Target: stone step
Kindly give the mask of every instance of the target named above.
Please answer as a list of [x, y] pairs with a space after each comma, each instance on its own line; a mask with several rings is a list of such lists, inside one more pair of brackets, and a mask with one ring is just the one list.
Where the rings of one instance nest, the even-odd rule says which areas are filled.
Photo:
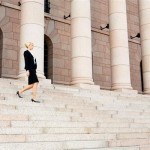
[[12, 109], [10, 110], [14, 109], [12, 110], [16, 109], [16, 106], [14, 105], [12, 105], [0, 104], [0, 110], [10, 109], [8, 110]]
[[[141, 109], [140, 105], [141, 107], [142, 105], [142, 109], [146, 107], [147, 108], [149, 109], [150, 103], [150, 102], [136, 102], [134, 103], [128, 102], [121, 104], [121, 101], [117, 103], [118, 102], [114, 102], [111, 100], [109, 100], [109, 103], [106, 103], [106, 101], [103, 97], [103, 99], [100, 99], [100, 102], [95, 104], [98, 106], [101, 105], [105, 106], [109, 108], [114, 106], [114, 107], [118, 106], [116, 107], [130, 107], [128, 108], [132, 107], [130, 108], [134, 107], [136, 110], [135, 104]], [[69, 97], [69, 94], [66, 98], [66, 95], [63, 95], [60, 93], [55, 92], [57, 93], [53, 94], [52, 94], [48, 96], [44, 96], [44, 99], [50, 99], [48, 98], [58, 99], [62, 99], [64, 100], [65, 98], [65, 102], [67, 100], [69, 101], [71, 98], [71, 101], [79, 100], [82, 101], [87, 101], [87, 98], [85, 97], [74, 97], [70, 95]], [[29, 96], [29, 92], [30, 94], [29, 90], [28, 92], [24, 94], [24, 97]], [[12, 92], [13, 98], [17, 99], [16, 98], [15, 94], [17, 93], [13, 93]], [[6, 97], [7, 100], [9, 97], [4, 95], [7, 95], [5, 94], [1, 94], [1, 95]], [[90, 99], [88, 97], [88, 99], [90, 103]]]
[[142, 123], [140, 122], [145, 123], [150, 123], [150, 118], [144, 119], [146, 118], [142, 119], [144, 118], [135, 118], [134, 121], [136, 123]]
[[145, 102], [149, 102], [149, 100], [150, 96], [148, 95], [144, 96], [146, 95], [138, 95], [134, 97], [130, 97], [122, 96], [117, 97], [117, 99], [123, 101], [136, 102], [143, 102], [141, 101]]
[[142, 123], [131, 123], [133, 122], [129, 123], [114, 123], [116, 122], [112, 123], [108, 123], [110, 124], [104, 122], [102, 123], [98, 122], [98, 127], [108, 128], [109, 127], [113, 127], [111, 128], [115, 127], [126, 128], [130, 128], [128, 127], [133, 128], [141, 128], [141, 127], [145, 128], [149, 128], [150, 126], [150, 125], [148, 122], [147, 124], [140, 122]]
[[[97, 109], [101, 110], [102, 105], [104, 107], [102, 108], [114, 109], [118, 109], [116, 108], [120, 109], [123, 108], [132, 109], [137, 110], [135, 109], [142, 110], [144, 109], [149, 110], [150, 106], [150, 105], [147, 105], [147, 103], [143, 104], [145, 103], [141, 104], [136, 104], [137, 106], [137, 108], [132, 104], [129, 103], [125, 104], [116, 103], [110, 104], [112, 102], [105, 104], [103, 104], [103, 99], [101, 103], [98, 103], [90, 101], [84, 102], [88, 99], [86, 99], [82, 97], [81, 99], [81, 97], [63, 96], [56, 95], [54, 96], [46, 96], [41, 98], [44, 99], [46, 101], [61, 101], [70, 103], [73, 102], [80, 103], [80, 102], [84, 103], [84, 104], [88, 102], [88, 103], [93, 104], [98, 107], [97, 108]], [[6, 100], [10, 100], [10, 97], [11, 96], [11, 100], [14, 100], [14, 102], [16, 98], [19, 99], [15, 94], [13, 95], [9, 94], [11, 95], [9, 96], [7, 95], [6, 97], [6, 94], [1, 94], [2, 97], [5, 97]], [[28, 98], [30, 96], [31, 98], [31, 95], [27, 95], [25, 95], [23, 99], [23, 101], [26, 97]], [[40, 96], [39, 99], [41, 99]]]
[[88, 117], [90, 116], [84, 116], [82, 115], [78, 117], [75, 116], [71, 117], [71, 120], [74, 121], [83, 122], [81, 121], [88, 122], [92, 122], [107, 123], [119, 123], [117, 124], [122, 123], [133, 123], [134, 121], [134, 119], [125, 119], [119, 118], [121, 119], [116, 118], [116, 119], [110, 117], [106, 115], [102, 116], [104, 115], [100, 116], [99, 115], [95, 116], [91, 117], [93, 116]]
[[[66, 122], [62, 121], [64, 122], [57, 120], [59, 121], [45, 121], [41, 120], [43, 121], [38, 121], [34, 120], [36, 121], [11, 121], [11, 126], [14, 127], [56, 127], [54, 128], [63, 127], [93, 127], [104, 128], [108, 128], [112, 127], [113, 128], [130, 128], [128, 127], [135, 128], [149, 128], [150, 124], [140, 123], [120, 123], [110, 122], [109, 124], [104, 122], [88, 122], [88, 123], [83, 121], [82, 123], [82, 121], [78, 122], [72, 122], [68, 121], [70, 122], [64, 121]], [[4, 123], [6, 122], [8, 121], [4, 121]], [[9, 120], [8, 122], [10, 122]]]
[[[87, 102], [89, 103], [94, 103], [89, 101], [89, 102], [88, 101], [88, 99], [91, 99], [89, 98], [75, 97], [71, 96], [64, 96], [60, 94], [59, 96], [59, 94], [55, 95], [51, 95], [47, 96], [49, 95], [42, 95], [44, 94], [38, 96], [39, 101], [41, 99], [47, 101], [55, 100], [56, 101], [61, 101], [70, 103], [74, 102], [78, 103], [82, 102], [83, 103], [87, 103]], [[2, 94], [1, 92], [0, 96], [5, 97], [6, 100], [11, 100], [16, 101], [14, 100], [19, 99], [17, 95], [15, 94], [17, 93], [11, 94], [10, 93], [8, 97], [8, 94]], [[23, 99], [28, 98], [30, 97], [31, 100], [31, 95], [32, 94], [27, 94], [26, 92], [26, 95], [22, 95], [23, 97]]]
[[20, 89], [24, 87], [25, 85], [20, 84], [16, 85], [18, 84], [15, 85], [10, 83], [4, 83], [4, 84], [0, 82], [0, 90], [4, 88], [5, 89], [13, 89], [11, 88], [16, 89]]
[[0, 134], [4, 135], [5, 134], [9, 135], [13, 134], [15, 135], [22, 134], [20, 135], [29, 134], [98, 134], [111, 133], [116, 134], [131, 133], [135, 134], [140, 133], [150, 133], [150, 129], [148, 128], [116, 128], [101, 128], [81, 127], [75, 127], [71, 128], [67, 127], [63, 128], [63, 127], [58, 128], [52, 127], [53, 128], [45, 127], [37, 128], [23, 127], [19, 128], [15, 127], [1, 127], [0, 130]]
[[14, 115], [10, 114], [5, 114], [7, 115], [0, 114], [0, 121], [9, 121], [14, 120], [25, 121], [29, 120], [29, 116], [27, 115], [21, 115], [23, 114], [19, 115], [19, 114]]
[[140, 116], [136, 115], [131, 115], [133, 114], [129, 115], [128, 116], [128, 112], [127, 114], [115, 114], [111, 117], [114, 118], [128, 118], [135, 119], [133, 118], [144, 119], [149, 119], [150, 117], [150, 116], [144, 115], [138, 115]]
[[140, 127], [146, 128], [144, 127], [149, 128], [150, 128], [150, 123], [146, 123], [142, 122], [144, 123], [131, 123], [130, 126], [132, 128], [142, 128]]
[[87, 125], [87, 122], [70, 122], [54, 121], [49, 122], [51, 121], [11, 121], [11, 126], [14, 127], [97, 127], [97, 123], [91, 122], [90, 121]]
[[[96, 108], [98, 107], [94, 105], [96, 104], [85, 104], [84, 102], [80, 102], [80, 105], [79, 102], [75, 102], [75, 101], [67, 103], [69, 102], [67, 101], [62, 100], [58, 100], [54, 99], [56, 100], [48, 100], [50, 101], [43, 100], [39, 100], [41, 101], [41, 105], [40, 103], [39, 106], [44, 105], [52, 106], [52, 108], [54, 103], [54, 107], [57, 103], [59, 106], [57, 107], [61, 107], [61, 104], [66, 106], [66, 108], [70, 108], [71, 110], [71, 108], [77, 110], [85, 110], [87, 109], [89, 111], [93, 110], [100, 111], [118, 111], [119, 115], [122, 111], [122, 113], [126, 113], [127, 112], [132, 114], [133, 113], [138, 114], [138, 112], [143, 114], [140, 115], [147, 115], [141, 112], [145, 112], [144, 111], [148, 113], [149, 112], [150, 112], [149, 108], [142, 109], [128, 108], [119, 108], [119, 106], [115, 108], [116, 107], [106, 107], [102, 106], [98, 108]], [[14, 105], [12, 104], [19, 105], [23, 105], [25, 101], [30, 103], [25, 103], [25, 105], [32, 105], [34, 104], [29, 102], [31, 102], [30, 99], [18, 99], [17, 101], [9, 100], [4, 101], [0, 101], [0, 104], [9, 104]], [[34, 105], [36, 106], [35, 102]], [[7, 101], [9, 102], [6, 102]]]
[[106, 147], [108, 146], [108, 142], [106, 141], [63, 141], [59, 142], [38, 142], [34, 143], [36, 142], [24, 143], [4, 143], [0, 144], [0, 149], [5, 150], [10, 150], [8, 149], [15, 150], [36, 150], [34, 149], [41, 150], [65, 150], [78, 149], [99, 148]]
[[[96, 149], [98, 148], [94, 149], [93, 148], [91, 149], [85, 149], [88, 150], [142, 150], [138, 148], [140, 147], [135, 147], [131, 146], [133, 147], [115, 147], [111, 148], [113, 147], [109, 148], [104, 148]], [[84, 149], [73, 149], [76, 150], [86, 150]]]
[[125, 127], [120, 128], [116, 127], [102, 127], [98, 128], [99, 127], [95, 128], [90, 128], [89, 131], [91, 133], [117, 133], [115, 134], [120, 133], [144, 133], [142, 132], [147, 133], [145, 132], [149, 133], [150, 132], [150, 128], [146, 127], [148, 128], [144, 127], [146, 128], [142, 127], [144, 128], [140, 127], [142, 128], [133, 128], [127, 127], [123, 128]]
[[[113, 147], [109, 148], [104, 148], [96, 149], [98, 148], [94, 149], [85, 149], [88, 150], [142, 150], [138, 148], [140, 147], [135, 147], [131, 146], [133, 147], [115, 147], [111, 148]], [[84, 149], [73, 149], [76, 150], [86, 150]]]
[[62, 116], [56, 115], [57, 116], [43, 115], [45, 116], [41, 115], [29, 115], [15, 114], [17, 115], [8, 114], [6, 115], [0, 114], [0, 121], [29, 121], [27, 120], [34, 121], [41, 121], [39, 120], [47, 121], [45, 120], [50, 121], [72, 121], [72, 118], [69, 116], [64, 116], [66, 115]]
[[35, 112], [34, 116], [32, 112], [32, 114], [22, 114], [17, 113], [13, 114], [7, 113], [4, 112], [4, 114], [0, 114], [0, 120], [6, 121], [7, 120], [18, 120], [23, 121], [28, 120], [35, 121], [33, 120], [40, 121], [40, 120], [47, 121], [65, 121], [82, 122], [91, 122], [108, 123], [139, 123], [146, 123], [150, 124], [150, 118], [149, 120], [141, 119], [127, 119], [119, 118], [121, 119], [116, 118], [116, 119], [110, 117], [106, 115], [103, 116], [99, 115], [92, 117], [86, 116], [88, 117], [86, 117], [81, 114], [80, 115], [82, 116], [74, 116], [73, 114], [67, 115], [64, 114], [66, 113], [59, 114], [61, 113], [56, 113], [45, 115], [39, 114], [38, 116]]
[[75, 112], [67, 111], [69, 112], [65, 111], [67, 112], [63, 111], [56, 111], [55, 109], [51, 110], [47, 110], [43, 111], [45, 110], [42, 111], [36, 110], [36, 108], [32, 110], [0, 110], [0, 114], [7, 115], [11, 114], [14, 115], [20, 114], [21, 115], [43, 115], [56, 116], [60, 115], [61, 116], [65, 116], [63, 115], [68, 116], [81, 116], [81, 113], [77, 112]]
[[109, 147], [124, 147], [129, 146], [127, 147], [135, 146], [146, 145], [150, 144], [149, 139], [123, 139], [121, 140], [115, 140], [109, 141]]
[[10, 128], [6, 127], [1, 127], [0, 130], [0, 134], [3, 135], [17, 135], [32, 134], [41, 134], [45, 133], [45, 129], [43, 128], [16, 128], [8, 127]]
[[59, 85], [45, 84], [42, 85], [41, 81], [38, 89], [38, 100], [42, 102], [38, 104], [30, 102], [31, 96], [31, 90], [23, 94], [24, 99], [19, 99], [16, 95], [16, 91], [26, 85], [28, 85], [26, 81], [11, 80], [3, 79], [5, 80], [0, 79], [0, 149], [31, 150], [37, 149], [40, 150], [46, 150], [50, 149], [57, 150], [130, 150], [149, 150], [150, 140], [150, 96], [137, 94], [133, 93], [117, 92], [101, 90], [96, 91], [67, 86]]
[[104, 122], [99, 122], [97, 123], [99, 128], [102, 128], [100, 127], [105, 128], [111, 128], [109, 127], [115, 128], [113, 127], [117, 128], [115, 127], [122, 128], [129, 128], [130, 127], [130, 123], [126, 122], [128, 123], [119, 123], [113, 122], [115, 123], [111, 122], [113, 123], [110, 122], [109, 124]]
[[[53, 120], [57, 119], [58, 115], [60, 115], [60, 119], [67, 118], [70, 120], [70, 117], [72, 121], [87, 121], [104, 122], [134, 122], [138, 123], [142, 122], [146, 123], [150, 123], [150, 119], [148, 120], [140, 119], [142, 120], [134, 119], [130, 118], [132, 117], [126, 117], [126, 119], [121, 119], [121, 116], [118, 120], [117, 116], [116, 118], [111, 118], [112, 115], [106, 112], [95, 113], [94, 118], [92, 115], [90, 116], [87, 114], [83, 112], [79, 112], [71, 110], [67, 110], [64, 108], [56, 109], [52, 108], [44, 109], [45, 108], [41, 109], [41, 108], [37, 106], [38, 107], [33, 108], [27, 107], [22, 107], [8, 110], [6, 109], [2, 109], [0, 110], [1, 114], [0, 116], [0, 120], [9, 120], [18, 119], [20, 120], [21, 118], [26, 120], [30, 118], [33, 119], [38, 120]], [[36, 112], [39, 111], [41, 112]], [[70, 116], [69, 115], [70, 113]]]
[[127, 115], [127, 118], [132, 118], [136, 116], [138, 117], [142, 117], [149, 118], [149, 113], [139, 112], [129, 111], [125, 109], [122, 113], [121, 110], [117, 111], [118, 110], [105, 110], [107, 109], [101, 110], [94, 110], [94, 107], [89, 109], [89, 106], [81, 106], [78, 108], [77, 109], [78, 105], [75, 104], [73, 107], [73, 104], [70, 108], [66, 108], [67, 106], [67, 104], [56, 103], [52, 103], [48, 105], [42, 103], [38, 104], [30, 102], [22, 102], [20, 101], [15, 103], [11, 102], [9, 106], [9, 102], [5, 101], [1, 101], [0, 103], [1, 108], [0, 111], [4, 111], [8, 109], [10, 109], [7, 111], [18, 110], [25, 110], [25, 111], [29, 110], [29, 111], [34, 109], [38, 111], [38, 110], [42, 111], [45, 110], [53, 112], [56, 111], [65, 112], [63, 111], [70, 112], [78, 112], [83, 114], [83, 116], [89, 116], [89, 117], [94, 115], [98, 116], [97, 115], [103, 116], [102, 115], [106, 116], [111, 117], [111, 116], [115, 118], [126, 117]]
[[[48, 104], [42, 103], [38, 104], [40, 103], [25, 102], [21, 99], [20, 101], [14, 101], [16, 102], [11, 101], [3, 100], [5, 101], [0, 101], [0, 108], [3, 109], [9, 109], [26, 110], [34, 109], [39, 110], [50, 110], [63, 111], [61, 110], [66, 111], [72, 111], [70, 110], [78, 111], [78, 113], [80, 109], [80, 112], [88, 112], [99, 113], [97, 112], [103, 113], [107, 113], [107, 111], [98, 111], [96, 110], [96, 106], [92, 106], [87, 104], [83, 105], [85, 104], [80, 105], [78, 109], [78, 104], [74, 103], [76, 104], [71, 104], [69, 107], [69, 105], [62, 102], [53, 102]], [[111, 113], [114, 114], [115, 113], [114, 111], [110, 111], [110, 112], [108, 110], [109, 115]]]
[[118, 135], [117, 133], [117, 138], [118, 140], [127, 139], [149, 139], [150, 137], [150, 133], [119, 133]]
[[51, 99], [51, 98], [50, 96], [49, 100], [36, 99], [39, 100], [41, 103], [40, 104], [31, 102], [31, 98], [15, 98], [13, 101], [12, 99], [6, 100], [7, 99], [3, 100], [0, 100], [0, 104], [15, 105], [19, 105], [19, 106], [23, 105], [28, 106], [43, 106], [48, 107], [52, 105], [52, 106], [54, 105], [55, 107], [57, 103], [58, 104], [59, 108], [61, 103], [64, 107], [64, 105], [69, 108], [69, 107], [71, 108], [73, 107], [77, 109], [79, 108], [80, 110], [80, 107], [86, 109], [97, 109], [97, 108], [94, 104], [90, 103], [85, 103], [81, 101], [80, 102], [72, 101], [69, 102], [69, 101], [58, 99]]
[[85, 102], [82, 101], [78, 102], [74, 101], [70, 101], [70, 103], [68, 100], [52, 99], [50, 96], [49, 100], [45, 100], [38, 98], [40, 99], [36, 99], [39, 100], [41, 103], [40, 104], [36, 103], [32, 103], [31, 101], [31, 97], [27, 98], [19, 98], [17, 97], [13, 99], [11, 98], [3, 100], [0, 100], [0, 104], [15, 105], [19, 105], [19, 106], [23, 105], [28, 106], [50, 106], [54, 104], [54, 105], [58, 104], [58, 105], [62, 104], [63, 105], [67, 105], [67, 104], [84, 106], [90, 106], [94, 104], [83, 103]]
[[[83, 105], [83, 106], [81, 105], [78, 109], [78, 105], [76, 104], [69, 106], [68, 104], [56, 103], [54, 102], [47, 105], [44, 103], [38, 104], [30, 102], [22, 102], [22, 98], [21, 101], [16, 101], [15, 104], [12, 100], [11, 103], [8, 101], [0, 101], [1, 111], [5, 112], [5, 110], [10, 109], [8, 110], [9, 112], [12, 110], [17, 109], [14, 111], [19, 110], [25, 110], [25, 113], [27, 110], [31, 111], [34, 109], [38, 111], [38, 110], [42, 111], [42, 110], [46, 111], [45, 110], [53, 112], [57, 111], [64, 112], [64, 111], [69, 112], [78, 112], [83, 114], [83, 116], [90, 116], [88, 117], [95, 115], [99, 115], [102, 117], [104, 116], [111, 117], [111, 114], [113, 118], [119, 118], [123, 117], [130, 118], [136, 117], [141, 118], [149, 118], [149, 113], [145, 113], [142, 111], [137, 112], [131, 111], [132, 109], [129, 111], [125, 109], [126, 110], [121, 110], [123, 111], [122, 113], [120, 109], [119, 111], [115, 110], [112, 110], [112, 111], [108, 109], [109, 110], [104, 109], [100, 110], [95, 110], [96, 108], [95, 106]], [[66, 108], [69, 107], [71, 108]]]
[[149, 145], [146, 145], [142, 146], [141, 144], [140, 149], [141, 150], [150, 150], [150, 143]]
[[11, 124], [10, 120], [8, 121], [0, 121], [0, 128], [5, 127], [10, 127]]
[[102, 106], [97, 109], [98, 110], [105, 111], [103, 110], [108, 111], [106, 110], [113, 111], [124, 112], [128, 111], [126, 112], [133, 112], [131, 111], [136, 112], [143, 112], [146, 110], [142, 109], [128, 108], [124, 107], [126, 108], [122, 108], [116, 107], [118, 108], [112, 107], [108, 107], [104, 106], [106, 107]]
[[[21, 89], [23, 88], [16, 88], [12, 86], [11, 88], [6, 88], [4, 87], [0, 89], [1, 93], [4, 94], [12, 94], [16, 95], [16, 92]], [[32, 92], [32, 89], [26, 91], [22, 94], [25, 95], [26, 95]], [[43, 92], [43, 90], [39, 90], [38, 88], [37, 93], [42, 94]], [[55, 94], [55, 93], [54, 92], [54, 94]]]
[[22, 142], [52, 142], [56, 141], [54, 142], [65, 141], [89, 141], [106, 140], [115, 140], [116, 138], [116, 134], [35, 134], [31, 135], [31, 134], [29, 135], [0, 135], [0, 143], [5, 143], [5, 142], [9, 143], [14, 142], [19, 142], [17, 143]]

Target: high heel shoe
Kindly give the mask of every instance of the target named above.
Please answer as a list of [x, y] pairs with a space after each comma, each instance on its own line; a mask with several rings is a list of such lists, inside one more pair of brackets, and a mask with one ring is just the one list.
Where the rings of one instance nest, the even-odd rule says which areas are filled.
[[31, 101], [36, 103], [40, 103], [40, 101], [36, 101], [33, 99], [31, 99]]
[[19, 94], [19, 90], [18, 92], [17, 90], [16, 95], [18, 95], [19, 98], [24, 98]]

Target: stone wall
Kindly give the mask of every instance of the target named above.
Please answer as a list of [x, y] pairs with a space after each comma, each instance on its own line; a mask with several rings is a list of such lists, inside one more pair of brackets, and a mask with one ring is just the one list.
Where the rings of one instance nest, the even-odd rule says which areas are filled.
[[18, 5], [18, 2], [22, 1], [20, 0], [1, 0], [4, 2], [16, 5]]
[[[70, 18], [63, 19], [64, 15], [68, 16], [70, 13], [70, 8], [71, 0], [50, 0], [51, 4], [50, 15], [49, 17], [45, 17], [45, 36], [47, 41], [51, 41], [49, 47], [49, 74], [48, 78], [52, 79], [54, 84], [55, 83], [69, 84], [71, 80], [71, 55], [70, 22]], [[93, 75], [94, 83], [101, 86], [101, 88], [107, 89], [111, 89], [111, 65], [109, 41], [109, 29], [100, 30], [100, 26], [104, 27], [108, 23], [108, 0], [91, 0], [91, 9], [92, 31], [92, 39], [93, 61]], [[19, 58], [18, 60], [19, 52], [19, 35], [20, 15], [20, 11], [9, 7], [0, 6], [0, 23], [0, 27], [3, 33], [3, 49], [4, 49], [3, 53], [2, 76], [9, 77], [16, 77], [18, 74]], [[131, 79], [133, 89], [141, 91], [141, 74], [140, 70], [141, 54], [140, 42], [138, 38], [133, 39], [135, 40], [129, 40], [130, 57]], [[128, 37], [136, 35], [139, 31], [139, 27], [138, 4], [138, 0], [127, 0], [128, 33]], [[3, 0], [3, 2], [10, 3], [18, 6], [18, 0]]]
[[[142, 90], [141, 87], [141, 69], [140, 65], [141, 59], [141, 49], [140, 40], [138, 38], [134, 38], [134, 39], [129, 41], [130, 59], [130, 63], [131, 77], [131, 81], [133, 89], [140, 91]], [[139, 23], [138, 0], [127, 0], [127, 10], [128, 28], [128, 35], [130, 40], [130, 36], [134, 36], [138, 33], [140, 33]]]
[[49, 60], [49, 61], [53, 61], [53, 69], [52, 67], [53, 74], [51, 77], [54, 83], [70, 84], [69, 83], [71, 80], [71, 56], [70, 39], [70, 24], [64, 23], [58, 21], [52, 20], [45, 20], [45, 34], [51, 39], [53, 48], [52, 51], [53, 56], [53, 60]]
[[109, 38], [109, 31], [108, 29], [104, 29], [103, 31], [100, 30], [100, 26], [103, 27], [105, 27], [108, 23], [108, 0], [104, 0], [98, 1], [100, 0], [93, 0], [95, 1], [91, 1], [91, 12], [92, 28], [98, 30], [92, 30], [92, 41], [93, 59], [93, 75], [94, 83], [101, 86], [101, 88], [108, 89], [112, 88], [111, 87], [111, 72], [110, 57]]
[[50, 1], [50, 5], [51, 9], [50, 10], [50, 14], [55, 17], [64, 18], [64, 15], [68, 16], [70, 12], [71, 6], [71, 0], [48, 0]]
[[20, 30], [20, 14], [19, 10], [14, 9], [6, 7], [1, 6], [0, 9], [0, 13], [1, 11], [4, 15], [0, 20], [0, 27], [3, 33], [3, 50], [2, 67], [2, 77], [9, 77], [16, 78], [18, 74], [18, 69], [19, 61], [18, 63], [19, 50]]

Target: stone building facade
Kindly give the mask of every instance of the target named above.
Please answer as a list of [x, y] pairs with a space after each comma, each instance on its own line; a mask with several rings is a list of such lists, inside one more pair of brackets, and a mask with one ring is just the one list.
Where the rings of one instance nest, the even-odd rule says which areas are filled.
[[[72, 81], [72, 48], [71, 44], [73, 41], [73, 35], [71, 32], [71, 25], [75, 23], [71, 21], [71, 17], [75, 17], [76, 13], [71, 11], [71, 4], [74, 1], [78, 1], [79, 4], [79, 0], [54, 0], [50, 0], [50, 13], [45, 13], [44, 24], [44, 60], [43, 65], [44, 71], [46, 78], [52, 79], [52, 83], [65, 84], [69, 85]], [[123, 35], [117, 38], [111, 31], [114, 30], [110, 27], [115, 27], [115, 21], [117, 24], [117, 20], [110, 22], [114, 19], [112, 15], [116, 13], [113, 7], [114, 0], [91, 0], [90, 3], [91, 19], [92, 55], [91, 53], [92, 67], [92, 75], [93, 81], [95, 85], [100, 85], [101, 89], [112, 89], [112, 79], [113, 67], [112, 62], [114, 62], [118, 57], [123, 58], [128, 56], [124, 55], [124, 51], [120, 52], [120, 56], [116, 56], [117, 49], [113, 50], [111, 39], [112, 39], [119, 43], [120, 37], [121, 39]], [[17, 78], [19, 73], [20, 53], [20, 42], [21, 12], [22, 10], [20, 5], [19, 7], [19, 0], [1, 0], [0, 3], [0, 77], [11, 78]], [[127, 29], [128, 37], [126, 40], [128, 41], [127, 46], [129, 53], [129, 71], [130, 71], [128, 75], [120, 74], [120, 76], [126, 75], [125, 77], [129, 75], [131, 79], [131, 85], [132, 89], [142, 92], [143, 88], [143, 84], [142, 65], [141, 66], [142, 58], [142, 53], [141, 42], [140, 38], [136, 37], [132, 39], [131, 36], [133, 37], [139, 33], [141, 28], [140, 25], [140, 9], [139, 7], [140, 3], [144, 7], [140, 1], [140, 0], [115, 0], [119, 4], [118, 8], [121, 7], [121, 3], [124, 1], [125, 2], [126, 14], [127, 20], [119, 23], [124, 25], [127, 21]], [[64, 20], [64, 16], [68, 16], [70, 14], [72, 15]], [[105, 28], [104, 27], [109, 23], [109, 28]], [[85, 5], [88, 0], [80, 0], [81, 1], [85, 1]], [[81, 9], [84, 9], [83, 2]], [[119, 64], [121, 68], [122, 67], [119, 62], [115, 62]], [[110, 10], [115, 12], [111, 14]], [[119, 33], [124, 29], [120, 29]], [[114, 61], [112, 58], [114, 54]], [[117, 78], [113, 81], [116, 82]], [[141, 0], [142, 2], [147, 0]], [[149, 82], [146, 79], [145, 82]], [[104, 28], [105, 29], [101, 29], [100, 27]]]

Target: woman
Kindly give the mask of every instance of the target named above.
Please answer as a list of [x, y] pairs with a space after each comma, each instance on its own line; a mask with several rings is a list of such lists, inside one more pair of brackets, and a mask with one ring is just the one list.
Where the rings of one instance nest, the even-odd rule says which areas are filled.
[[25, 91], [31, 89], [32, 89], [32, 97], [31, 101], [34, 102], [41, 103], [38, 101], [36, 101], [36, 97], [37, 91], [38, 82], [39, 82], [36, 74], [37, 64], [36, 60], [32, 53], [33, 47], [34, 47], [33, 43], [29, 42], [30, 43], [26, 43], [25, 45], [27, 49], [24, 53], [25, 63], [25, 67], [28, 78], [28, 86], [27, 86], [21, 90], [16, 92], [18, 93], [17, 94], [19, 98], [24, 98], [19, 94], [21, 94]]

